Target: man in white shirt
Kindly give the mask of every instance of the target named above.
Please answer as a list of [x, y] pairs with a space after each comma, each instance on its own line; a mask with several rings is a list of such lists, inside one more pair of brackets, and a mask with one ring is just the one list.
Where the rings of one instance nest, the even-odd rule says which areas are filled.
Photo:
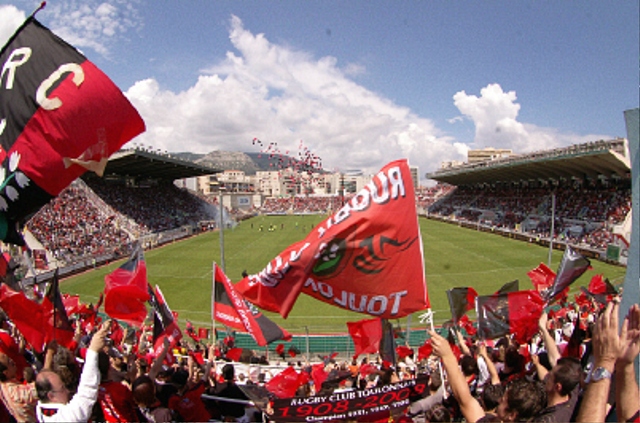
[[103, 323], [97, 332], [92, 337], [86, 356], [77, 392], [70, 400], [69, 392], [58, 374], [50, 370], [42, 370], [36, 378], [36, 388], [39, 400], [35, 410], [39, 422], [43, 423], [56, 422], [87, 422], [91, 415], [94, 404], [97, 398], [100, 381], [100, 373], [98, 367], [98, 353], [104, 346], [110, 323], [108, 321]]

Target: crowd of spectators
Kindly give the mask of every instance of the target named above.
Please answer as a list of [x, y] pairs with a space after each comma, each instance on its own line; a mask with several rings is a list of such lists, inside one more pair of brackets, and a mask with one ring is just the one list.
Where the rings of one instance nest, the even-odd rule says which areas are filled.
[[117, 227], [112, 216], [104, 215], [89, 199], [85, 190], [72, 184], [29, 220], [26, 226], [39, 242], [53, 255], [55, 259], [72, 262], [82, 258], [110, 253], [121, 255], [128, 254], [130, 241], [129, 234]]
[[[549, 237], [551, 229], [551, 216], [553, 211], [555, 218], [554, 225], [554, 237], [601, 250], [614, 239], [613, 228], [623, 222], [631, 210], [631, 188], [629, 179], [619, 179], [603, 180], [597, 179], [589, 182], [573, 181], [560, 184], [556, 186], [534, 186], [514, 184], [478, 185], [459, 186], [447, 196], [429, 208], [429, 213], [449, 218], [453, 216], [459, 220], [474, 222], [508, 230], [519, 230], [536, 236]], [[555, 209], [553, 210], [551, 195], [552, 191], [555, 195]]]
[[[538, 321], [539, 332], [523, 343], [518, 343], [514, 334], [491, 340], [482, 340], [466, 326], [431, 329], [424, 345], [417, 349], [405, 345], [396, 347], [397, 362], [393, 363], [371, 355], [341, 360], [334, 354], [311, 361], [298, 351], [270, 359], [253, 351], [237, 351], [232, 335], [214, 343], [191, 336], [171, 344], [166, 337], [161, 348], [154, 348], [153, 326], [150, 322], [137, 329], [113, 321], [103, 324], [92, 306], [81, 315], [73, 315], [75, 337], [64, 346], [52, 341], [42, 354], [32, 350], [7, 316], [0, 315], [0, 421], [11, 421], [51, 421], [75, 407], [78, 417], [72, 421], [147, 421], [152, 422], [187, 421], [269, 421], [269, 414], [274, 412], [268, 401], [257, 408], [240, 387], [253, 384], [266, 399], [283, 398], [284, 384], [295, 384], [289, 398], [321, 397], [358, 390], [368, 390], [418, 378], [429, 378], [428, 389], [411, 396], [405, 405], [364, 420], [385, 422], [484, 421], [579, 422], [639, 421], [640, 396], [634, 363], [640, 352], [640, 307], [636, 303], [628, 310], [622, 326], [618, 321], [620, 302], [612, 293], [610, 298], [583, 303], [567, 303], [547, 308]], [[272, 384], [286, 370], [289, 377]]]
[[[190, 192], [179, 188], [171, 183], [159, 184], [152, 187], [128, 187], [123, 184], [108, 182], [98, 179], [90, 179], [86, 185], [80, 182], [72, 184], [33, 216], [27, 223], [26, 227], [41, 244], [52, 254], [53, 258], [68, 263], [73, 263], [87, 258], [110, 254], [121, 256], [129, 254], [132, 241], [144, 235], [178, 228], [184, 225], [193, 225], [214, 220], [214, 207]], [[120, 224], [123, 222], [129, 223], [126, 227]]]
[[143, 233], [159, 232], [174, 229], [186, 224], [195, 224], [199, 221], [213, 219], [204, 202], [187, 190], [179, 188], [169, 181], [161, 182], [148, 186], [141, 186], [131, 187], [124, 184], [104, 181], [95, 177], [86, 182], [100, 198], [119, 213], [135, 221], [142, 229]]

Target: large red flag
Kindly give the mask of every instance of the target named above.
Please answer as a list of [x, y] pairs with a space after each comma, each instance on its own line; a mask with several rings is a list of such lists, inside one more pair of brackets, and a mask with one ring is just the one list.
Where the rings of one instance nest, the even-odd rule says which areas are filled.
[[224, 273], [221, 268], [214, 263], [214, 270], [212, 305], [213, 319], [235, 329], [249, 333], [254, 339], [259, 346], [264, 346], [276, 340], [283, 339], [287, 340], [291, 339], [291, 335], [285, 330], [269, 319], [254, 306], [248, 303], [236, 289], [229, 279]]
[[17, 230], [28, 217], [57, 195], [75, 179], [89, 169], [102, 175], [109, 156], [131, 139], [145, 130], [144, 123], [135, 109], [112, 81], [76, 49], [52, 33], [34, 18], [30, 16], [0, 51], [1, 80], [0, 85], [0, 185], [0, 240], [23, 245], [24, 241]]
[[277, 312], [286, 318], [301, 291], [317, 299], [342, 308], [383, 318], [398, 318], [429, 307], [421, 239], [418, 224], [412, 179], [406, 159], [388, 163], [367, 185], [336, 213], [315, 227], [305, 239], [288, 247], [273, 260], [260, 273], [246, 277], [235, 286], [249, 301], [264, 309]]
[[22, 291], [15, 291], [4, 284], [0, 284], [0, 306], [15, 325], [27, 341], [37, 353], [42, 353], [46, 341], [46, 321], [42, 306], [28, 299]]
[[537, 267], [528, 272], [527, 274], [531, 280], [534, 287], [537, 291], [541, 293], [552, 286], [554, 280], [556, 276], [555, 272], [546, 265], [544, 263], [540, 263]]
[[105, 276], [104, 305], [104, 312], [111, 317], [128, 323], [137, 327], [141, 327], [147, 315], [146, 302], [150, 299], [148, 287], [146, 268], [142, 247], [138, 244], [128, 261], [127, 261], [111, 273]]
[[348, 331], [353, 341], [355, 350], [354, 356], [356, 357], [362, 354], [376, 353], [380, 350], [380, 345], [383, 335], [382, 319], [378, 318], [366, 319], [354, 322], [347, 322]]
[[478, 296], [476, 300], [476, 311], [478, 318], [478, 334], [481, 339], [494, 339], [504, 335], [513, 334], [516, 341], [520, 343], [527, 343], [538, 331], [538, 322], [544, 307], [544, 301], [539, 293], [534, 290], [527, 290], [496, 295], [484, 296]]

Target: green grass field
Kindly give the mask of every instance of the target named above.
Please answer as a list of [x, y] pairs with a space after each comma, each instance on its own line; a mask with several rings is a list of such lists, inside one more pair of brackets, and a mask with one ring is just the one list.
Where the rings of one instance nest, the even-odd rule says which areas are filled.
[[[424, 250], [427, 285], [435, 322], [440, 323], [451, 318], [445, 290], [454, 287], [473, 286], [480, 295], [491, 294], [507, 282], [518, 278], [521, 290], [532, 288], [527, 272], [548, 259], [548, 248], [511, 239], [489, 233], [465, 229], [454, 225], [420, 218], [420, 224]], [[195, 326], [211, 327], [211, 303], [212, 263], [221, 261], [219, 232], [211, 232], [145, 252], [149, 282], [160, 287], [171, 309], [178, 312], [181, 324], [188, 318]], [[240, 281], [243, 269], [252, 274], [262, 270], [267, 263], [291, 244], [304, 238], [313, 226], [324, 220], [326, 216], [260, 216], [241, 223], [234, 229], [224, 231], [224, 247], [226, 273], [232, 281]], [[331, 333], [347, 331], [345, 322], [359, 320], [370, 316], [346, 311], [301, 294], [288, 319], [284, 320], [278, 314], [264, 313], [292, 333], [304, 333], [306, 326], [310, 333]], [[83, 302], [95, 302], [104, 287], [104, 276], [120, 265], [121, 261], [64, 280], [60, 289], [66, 293], [79, 294]], [[614, 284], [622, 284], [627, 269], [592, 260], [593, 270], [588, 271], [572, 285], [571, 293], [576, 293], [581, 285], [587, 285], [593, 275], [601, 273]], [[555, 272], [562, 257], [562, 251], [554, 251], [551, 267]], [[417, 317], [420, 313], [415, 313], [411, 321], [411, 328], [421, 327]], [[277, 229], [272, 232], [266, 230], [272, 223]], [[261, 224], [265, 231], [258, 231]]]

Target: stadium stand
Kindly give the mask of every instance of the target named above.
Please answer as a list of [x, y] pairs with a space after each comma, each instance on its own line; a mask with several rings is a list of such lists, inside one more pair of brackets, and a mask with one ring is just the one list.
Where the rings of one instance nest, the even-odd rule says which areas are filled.
[[[603, 254], [609, 245], [621, 239], [628, 243], [628, 224], [631, 208], [631, 183], [627, 141], [623, 139], [607, 140], [480, 163], [467, 164], [454, 168], [448, 168], [426, 175], [442, 184], [457, 184], [447, 194], [434, 201], [428, 208], [429, 216], [529, 235], [536, 238], [551, 239], [598, 251]], [[553, 217], [553, 237], [550, 238]]]

